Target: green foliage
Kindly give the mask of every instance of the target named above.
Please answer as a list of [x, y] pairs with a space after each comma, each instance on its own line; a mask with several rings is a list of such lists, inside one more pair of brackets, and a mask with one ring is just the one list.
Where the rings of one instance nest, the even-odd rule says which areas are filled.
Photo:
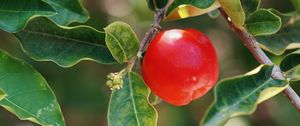
[[238, 27], [242, 27], [244, 25], [246, 17], [242, 7], [241, 1], [239, 0], [219, 0], [219, 2], [221, 5], [221, 6], [228, 15], [233, 23], [234, 24]]
[[26, 28], [22, 31], [15, 34], [20, 41], [22, 45], [24, 52], [32, 58], [38, 61], [52, 61], [63, 67], [69, 67], [74, 65], [81, 60], [91, 60], [95, 61], [99, 63], [108, 64], [115, 63], [115, 60], [114, 60], [105, 44], [105, 34], [87, 26], [67, 27], [63, 27], [55, 24], [49, 20], [45, 18], [35, 18], [29, 22]]
[[246, 14], [246, 17], [249, 13], [250, 14], [255, 11], [257, 10], [260, 5], [261, 0], [241, 0], [241, 2], [243, 9]]
[[246, 20], [246, 24], [245, 24], [247, 28], [248, 32], [255, 36], [266, 35], [270, 35], [276, 33], [281, 27], [281, 18], [278, 16], [274, 14], [269, 10], [264, 9], [260, 9], [252, 13], [248, 16]]
[[262, 44], [263, 49], [264, 49], [274, 54], [279, 55], [283, 54], [283, 53], [290, 44], [295, 43], [299, 43], [300, 41], [300, 30], [299, 32], [300, 26], [300, 20], [297, 21], [286, 25], [277, 33], [272, 35], [266, 36], [260, 36], [256, 37], [257, 41]]
[[278, 32], [281, 27], [282, 22], [280, 17], [277, 15], [278, 13], [279, 12], [274, 9], [267, 9], [259, 8], [261, 1], [262, 0], [241, 0], [244, 12], [246, 13], [246, 20], [245, 27], [246, 27], [248, 32], [255, 36], [270, 35], [275, 33]]
[[[48, 17], [56, 23], [61, 25], [65, 25], [66, 26], [73, 22], [78, 22], [83, 23], [87, 21], [89, 17], [87, 12], [82, 6], [81, 1], [83, 0], [43, 0], [52, 6], [57, 12], [57, 14], [49, 16]], [[21, 2], [24, 3], [26, 2]]]
[[205, 116], [202, 121], [202, 125], [207, 126], [222, 126], [232, 117], [240, 115], [251, 114], [255, 109], [258, 104], [279, 93], [284, 90], [288, 83], [284, 80], [273, 79], [271, 75], [273, 70], [276, 66], [263, 66], [259, 72], [255, 74], [236, 77], [224, 80], [218, 83], [214, 91], [215, 96], [215, 100], [207, 112]]
[[192, 0], [174, 0], [174, 2], [172, 3], [167, 11], [167, 15], [173, 10], [179, 6], [182, 5], [186, 4], [194, 6], [198, 8], [205, 9], [211, 6], [216, 0], [196, 0], [198, 1]]
[[291, 0], [294, 6], [298, 13], [300, 13], [300, 0]]
[[300, 49], [299, 49], [296, 51], [291, 53], [286, 56], [285, 57], [281, 63], [280, 66], [283, 71], [285, 71], [285, 74], [286, 78], [287, 78], [292, 81], [296, 81], [300, 80], [300, 64], [299, 66], [300, 62]]
[[54, 15], [55, 11], [51, 6], [44, 2], [40, 0], [26, 0], [26, 2], [23, 1], [25, 0], [2, 0], [0, 3], [0, 29], [1, 29], [8, 32], [16, 32], [22, 29], [31, 18], [38, 16], [47, 16]]
[[281, 63], [280, 66], [283, 71], [287, 71], [295, 67], [300, 64], [300, 50], [298, 50], [296, 51], [291, 53], [286, 56], [285, 57]]
[[33, 68], [28, 64], [18, 59], [11, 56], [7, 53], [1, 50], [0, 51], [0, 105], [23, 120], [29, 120], [36, 123], [43, 125], [64, 126], [64, 120], [58, 103], [51, 89], [48, 85], [45, 79]]
[[124, 87], [119, 90], [114, 90], [112, 94], [111, 95], [108, 112], [108, 120], [109, 126], [156, 126], [157, 122], [157, 113], [154, 108], [149, 102], [148, 97], [149, 99], [150, 92], [149, 88], [145, 85], [142, 78], [137, 74], [133, 72], [129, 72], [124, 78]]
[[284, 26], [292, 22], [289, 21], [291, 20], [295, 20], [292, 18], [296, 18], [298, 14], [294, 11], [286, 13], [282, 13], [276, 10], [276, 9], [270, 8], [272, 9], [267, 9], [269, 10], [274, 14], [280, 17], [281, 18], [282, 26]]
[[8, 32], [15, 32], [19, 31], [23, 28], [24, 28], [27, 22], [31, 19], [38, 16], [46, 16], [53, 20], [54, 22], [59, 24], [62, 25], [66, 25], [66, 26], [73, 22], [80, 22], [82, 23], [87, 21], [89, 17], [88, 14], [84, 8], [82, 7], [81, 0], [28, 0], [25, 2], [22, 0], [5, 0], [0, 3], [0, 29], [1, 29]]
[[107, 47], [108, 47], [112, 54], [115, 59], [120, 63], [124, 63], [131, 59], [131, 58], [137, 54], [139, 46], [139, 41], [136, 35], [129, 25], [125, 23], [121, 22], [114, 22], [106, 27], [105, 30], [106, 36], [105, 38]]
[[[9, 32], [13, 32], [15, 36], [19, 39], [23, 50], [28, 56], [37, 61], [52, 61], [62, 67], [70, 67], [83, 60], [91, 60], [102, 64], [125, 63], [137, 55], [139, 46], [139, 41], [135, 33], [128, 24], [121, 22], [115, 22], [104, 28], [105, 33], [88, 26], [82, 26], [68, 27], [72, 22], [83, 23], [89, 19], [88, 13], [82, 5], [82, 0], [26, 0], [3, 0], [0, 4], [0, 29]], [[167, 16], [171, 15], [170, 19], [179, 19], [208, 13], [210, 17], [215, 18], [220, 14], [217, 9], [221, 6], [230, 18], [234, 25], [241, 29], [245, 27], [258, 41], [263, 49], [277, 55], [282, 55], [286, 49], [293, 48], [299, 48], [300, 36], [300, 0], [291, 0], [296, 10], [289, 13], [282, 13], [274, 9], [269, 9], [259, 8], [262, 0], [174, 0], [167, 12]], [[260, 71], [254, 74], [235, 77], [221, 81], [215, 88], [215, 100], [203, 119], [201, 125], [208, 126], [220, 126], [225, 124], [227, 120], [235, 116], [251, 114], [254, 111], [258, 104], [270, 98], [284, 90], [287, 86], [289, 81], [300, 81], [300, 49], [285, 56], [280, 66], [283, 71], [286, 80], [273, 79], [271, 75], [276, 66], [263, 66]], [[64, 126], [64, 120], [58, 103], [51, 89], [43, 77], [27, 63], [11, 56], [0, 49], [0, 105], [23, 120], [29, 120], [38, 124], [43, 125]], [[107, 76], [110, 80], [108, 84], [113, 90], [110, 101], [108, 111], [108, 122], [109, 126], [157, 126], [157, 113], [155, 109], [149, 102], [150, 91], [139, 75], [133, 72], [130, 72], [123, 76]], [[147, 0], [148, 7], [154, 11], [165, 7], [170, 0]], [[153, 101], [161, 101], [156, 96]], [[290, 46], [295, 43], [299, 45]]]
[[168, 4], [169, 0], [147, 0], [148, 6], [151, 10], [155, 10], [163, 8]]
[[[260, 4], [260, 0], [241, 0], [245, 13], [247, 14], [246, 23], [245, 25], [250, 33], [255, 36], [258, 41], [263, 49], [268, 51], [276, 55], [280, 55], [283, 54], [290, 44], [299, 42], [299, 36], [300, 33], [298, 29], [300, 28], [299, 21], [296, 21], [299, 19], [299, 15], [294, 12], [284, 13], [282, 13], [274, 9], [259, 9]], [[296, 0], [295, 0], [294, 3], [298, 1]], [[291, 47], [294, 48], [296, 47]]]

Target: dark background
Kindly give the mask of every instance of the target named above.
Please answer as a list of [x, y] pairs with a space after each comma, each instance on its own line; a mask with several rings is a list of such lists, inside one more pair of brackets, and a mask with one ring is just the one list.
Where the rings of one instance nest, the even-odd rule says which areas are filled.
[[[111, 91], [105, 85], [106, 75], [111, 72], [119, 71], [125, 65], [103, 65], [88, 61], [84, 61], [70, 68], [61, 68], [57, 65], [51, 62], [35, 62], [23, 53], [17, 39], [12, 35], [0, 30], [0, 47], [15, 56], [24, 59], [31, 64], [44, 76], [55, 93], [60, 103], [68, 126], [107, 126], [106, 114], [109, 98]], [[217, 51], [218, 55], [220, 70], [220, 79], [245, 73], [258, 66], [258, 64], [248, 51], [228, 27], [224, 19], [220, 16], [214, 20], [205, 15], [195, 17], [172, 22], [162, 22], [163, 29], [180, 28], [195, 28], [201, 30], [210, 37]], [[141, 39], [144, 35], [146, 31], [151, 25], [153, 14], [147, 7], [146, 0], [85, 0], [84, 5], [89, 12], [91, 18], [86, 24], [101, 30], [110, 23], [114, 21], [120, 20], [130, 24]], [[227, 123], [226, 126], [300, 126], [300, 115], [287, 98], [282, 94], [278, 94], [277, 96], [259, 105], [256, 111], [251, 116], [242, 116], [234, 118]], [[197, 126], [205, 111], [213, 100], [212, 91], [208, 94], [186, 106], [182, 107], [175, 107], [163, 102], [155, 106], [159, 115], [158, 126]], [[32, 126], [33, 124], [27, 121], [20, 121], [13, 115], [0, 107], [0, 126]], [[266, 8], [275, 8], [283, 12], [288, 12], [294, 9], [289, 0], [262, 0], [262, 6]], [[268, 54], [275, 63], [279, 63], [282, 57]], [[295, 90], [300, 94], [299, 83], [291, 84]], [[135, 70], [140, 71], [138, 66]]]

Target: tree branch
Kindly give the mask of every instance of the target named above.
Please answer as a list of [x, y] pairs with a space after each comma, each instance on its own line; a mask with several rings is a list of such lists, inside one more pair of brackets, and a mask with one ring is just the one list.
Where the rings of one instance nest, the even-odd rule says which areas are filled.
[[128, 64], [127, 68], [130, 72], [133, 67], [135, 63], [138, 58], [142, 57], [142, 52], [143, 54], [145, 50], [147, 45], [157, 33], [161, 30], [160, 23], [164, 18], [165, 17], [165, 13], [167, 9], [169, 6], [164, 7], [166, 8], [158, 9], [155, 13], [153, 23], [151, 27], [148, 31], [145, 36], [142, 40], [140, 44], [139, 50], [138, 51], [137, 56], [133, 57], [128, 63]]
[[162, 9], [157, 10], [154, 16], [154, 20], [152, 26], [146, 34], [146, 35], [142, 40], [139, 48], [139, 52], [138, 56], [142, 56], [141, 55], [145, 50], [145, 48], [149, 41], [151, 41], [151, 40], [161, 28], [160, 27], [160, 23], [164, 18], [166, 9], [164, 8]]
[[[250, 33], [245, 30], [247, 29], [241, 29], [237, 27], [230, 21], [228, 16], [225, 11], [221, 8], [219, 8], [219, 10], [228, 23], [232, 29], [239, 37], [242, 41], [243, 43], [248, 49], [259, 63], [262, 64], [273, 65], [273, 63], [269, 58], [262, 50], [259, 46], [257, 41], [256, 40]], [[291, 102], [296, 108], [300, 113], [300, 98], [293, 89], [289, 86], [284, 91], [285, 95], [289, 98]], [[282, 79], [284, 78], [281, 71], [279, 67], [275, 65], [275, 67], [272, 72], [272, 77], [276, 79]]]

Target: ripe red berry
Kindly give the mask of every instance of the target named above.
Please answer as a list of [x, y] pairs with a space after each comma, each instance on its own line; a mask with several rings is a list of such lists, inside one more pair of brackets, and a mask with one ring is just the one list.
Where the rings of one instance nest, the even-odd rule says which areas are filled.
[[214, 85], [218, 78], [218, 63], [216, 55], [215, 50], [208, 37], [207, 37], [202, 33], [196, 30], [191, 29], [182, 30], [178, 29], [163, 31], [157, 34], [151, 42], [144, 57], [142, 64], [142, 74], [145, 82], [152, 91], [155, 94], [165, 101], [171, 104], [179, 106], [185, 105], [207, 93]]

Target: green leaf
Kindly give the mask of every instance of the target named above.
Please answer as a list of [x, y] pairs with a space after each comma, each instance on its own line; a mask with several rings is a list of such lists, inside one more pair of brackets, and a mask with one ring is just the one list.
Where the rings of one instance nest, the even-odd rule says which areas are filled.
[[281, 70], [286, 71], [287, 71], [299, 65], [300, 63], [300, 49], [299, 49], [295, 51], [285, 56], [285, 57], [282, 61], [280, 65], [281, 69]]
[[[257, 36], [256, 38], [259, 43], [260, 43], [262, 48], [276, 55], [280, 55], [284, 53], [288, 46], [294, 43], [299, 43], [300, 41], [300, 20], [299, 20], [295, 22], [287, 25], [280, 30], [280, 31], [275, 34], [268, 36]], [[289, 48], [293, 48], [295, 47], [291, 47]]]
[[83, 0], [42, 0], [48, 3], [53, 7], [54, 7], [57, 12], [58, 12], [57, 14], [52, 16], [47, 16], [56, 23], [62, 25], [66, 26], [73, 22], [78, 22], [82, 23], [86, 22], [89, 18], [89, 16], [87, 12], [84, 7], [83, 8], [81, 1]]
[[54, 15], [55, 11], [51, 6], [44, 2], [40, 0], [26, 0], [26, 2], [23, 1], [25, 0], [2, 0], [0, 3], [0, 29], [1, 29], [8, 32], [16, 32], [20, 30], [25, 26], [29, 19], [30, 19], [37, 16], [47, 16]]
[[270, 11], [281, 18], [282, 26], [284, 26], [288, 24], [289, 24], [291, 19], [297, 17], [298, 13], [297, 15], [297, 12], [293, 11], [288, 13], [282, 13], [276, 10], [276, 9], [270, 8], [272, 9], [267, 9]]
[[[22, 120], [29, 120], [38, 124], [48, 126], [64, 126], [64, 120], [58, 103], [56, 99], [54, 94], [44, 78], [33, 68], [28, 64], [21, 60], [13, 57], [4, 51], [0, 50], [0, 93], [2, 98], [0, 100], [0, 105], [15, 115]], [[5, 93], [5, 95], [2, 94]]]
[[259, 8], [261, 1], [262, 0], [241, 0], [241, 2], [243, 9], [246, 14], [247, 15], [255, 11]]
[[139, 46], [139, 41], [136, 35], [129, 25], [123, 22], [115, 22], [109, 25], [105, 28], [106, 36], [105, 38], [107, 47], [108, 47], [111, 52], [113, 56], [119, 63], [123, 63], [128, 61], [129, 60], [134, 56], [137, 54]]
[[221, 6], [228, 15], [233, 23], [234, 24], [238, 27], [242, 27], [244, 25], [246, 17], [242, 7], [241, 2], [240, 0], [219, 0], [219, 2]]
[[52, 22], [48, 19], [44, 18], [36, 18], [29, 22], [26, 28], [22, 31], [15, 34], [19, 39], [25, 53], [35, 60], [40, 61], [52, 61], [63, 67], [69, 67], [74, 65], [78, 62], [82, 60], [90, 60], [95, 61], [99, 63], [108, 64], [115, 63], [115, 60], [114, 60], [105, 44], [105, 34], [87, 26], [65, 27], [59, 26]]
[[198, 1], [192, 0], [174, 0], [174, 2], [172, 3], [168, 9], [166, 14], [168, 15], [174, 10], [180, 6], [185, 5], [191, 5], [198, 8], [203, 9], [205, 9], [209, 7], [214, 3], [215, 3], [216, 0], [196, 0]]
[[266, 35], [270, 35], [276, 33], [281, 27], [281, 18], [270, 11], [265, 9], [260, 9], [252, 13], [247, 17], [246, 21], [246, 25], [248, 32], [255, 36]]
[[174, 1], [170, 6], [167, 11], [167, 15], [171, 12], [176, 8], [180, 6], [180, 5], [184, 5], [186, 4], [191, 5], [198, 8], [205, 9], [211, 6], [216, 0], [174, 0]]
[[155, 10], [163, 8], [168, 4], [169, 0], [147, 0], [148, 6], [151, 10]]
[[286, 72], [284, 73], [286, 77], [292, 81], [296, 81], [300, 80], [300, 49], [297, 50], [291, 53], [286, 56], [285, 57], [282, 61], [280, 65], [281, 69]]
[[208, 13], [214, 10], [215, 10], [220, 7], [220, 6], [219, 2], [214, 0], [213, 4], [209, 5], [209, 7], [205, 8], [200, 8], [195, 6], [197, 5], [187, 4], [183, 4], [171, 10], [172, 9], [167, 10], [171, 12], [167, 12], [167, 17], [164, 19], [168, 21], [175, 20], [185, 18], [196, 16], [197, 16]]
[[157, 113], [153, 106], [149, 103], [148, 99], [150, 94], [150, 90], [149, 89], [144, 83], [142, 78], [137, 74], [133, 72], [131, 72], [124, 76], [124, 86], [122, 89], [118, 90], [114, 90], [111, 95], [108, 111], [108, 122], [109, 126], [156, 126], [157, 124]]
[[294, 6], [298, 13], [300, 13], [300, 0], [291, 0]]
[[273, 70], [276, 66], [263, 66], [259, 72], [255, 74], [236, 77], [224, 80], [218, 83], [214, 91], [215, 96], [215, 100], [207, 112], [205, 116], [202, 121], [203, 126], [222, 126], [231, 118], [236, 116], [250, 114], [255, 111], [258, 104], [270, 98], [279, 93], [287, 87], [287, 81], [274, 79], [271, 76]]

